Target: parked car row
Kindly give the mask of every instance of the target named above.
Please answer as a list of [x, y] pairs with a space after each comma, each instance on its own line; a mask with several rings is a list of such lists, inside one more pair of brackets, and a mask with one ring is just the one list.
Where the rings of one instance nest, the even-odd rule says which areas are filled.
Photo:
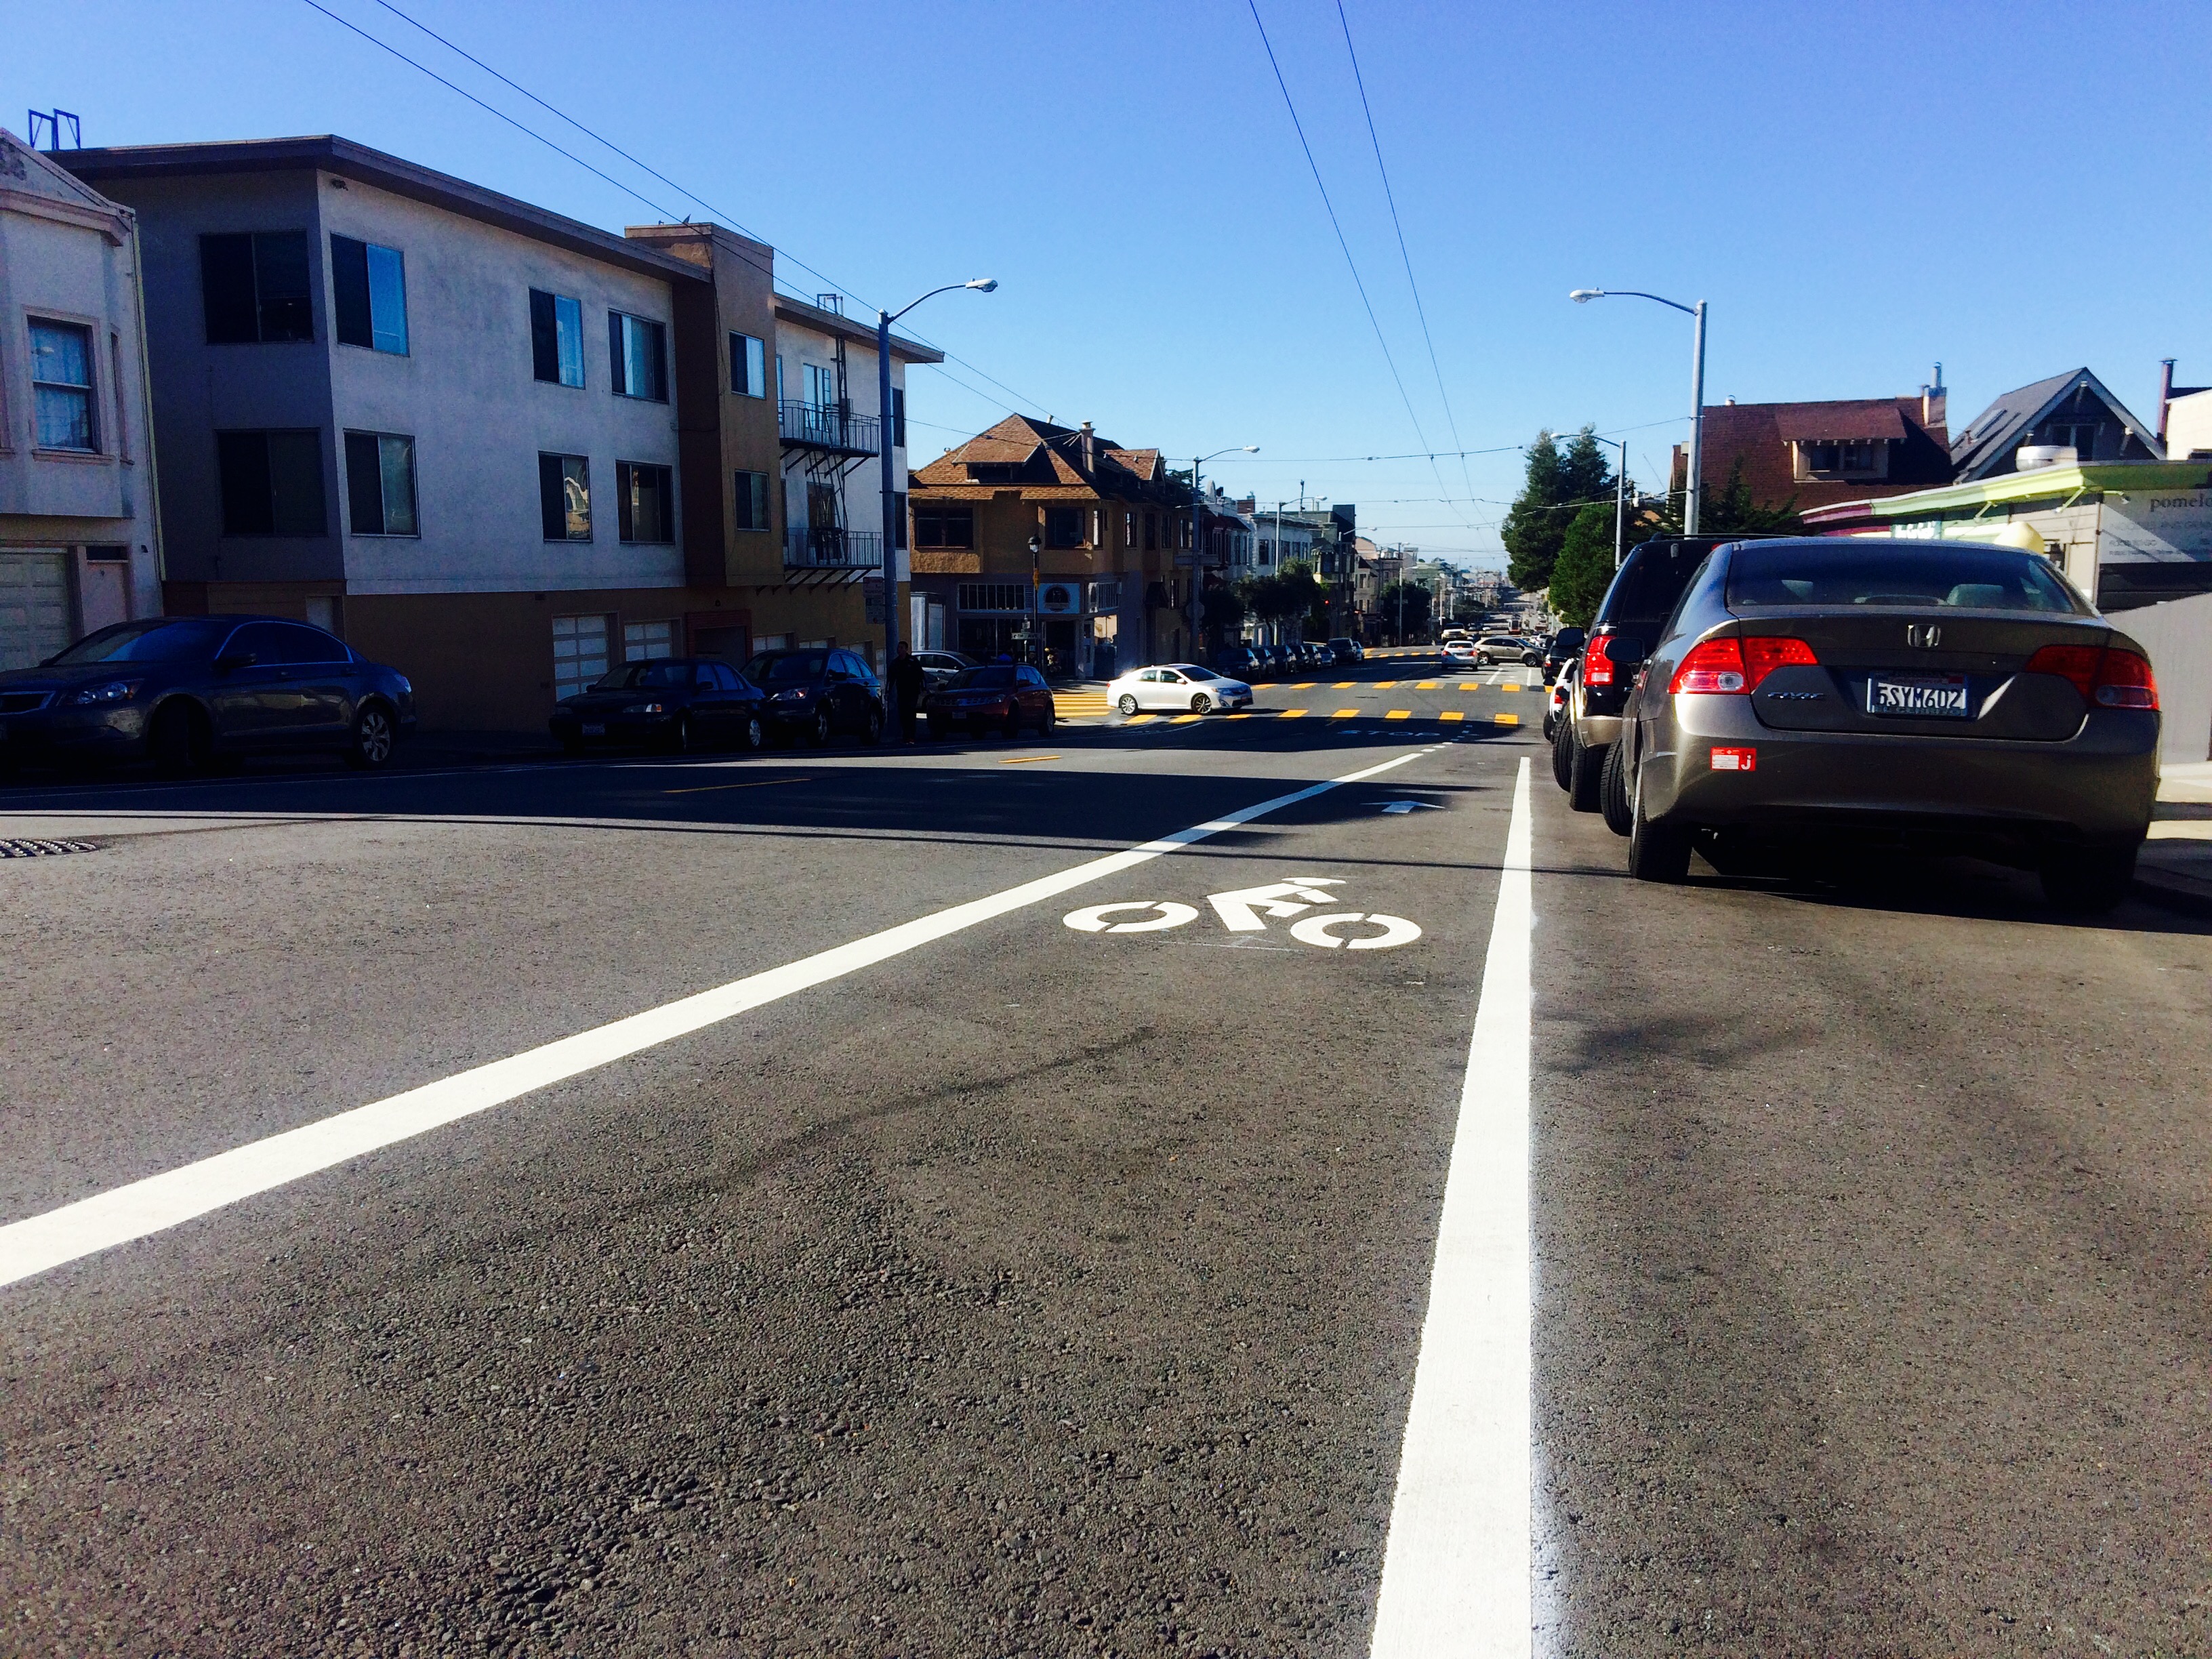
[[1988, 544], [1876, 538], [1668, 538], [1633, 549], [1601, 602], [1582, 652], [1555, 681], [1554, 775], [1577, 811], [1598, 811], [1628, 844], [1629, 872], [1644, 881], [1681, 882], [1695, 850], [1719, 866], [1765, 849], [1812, 844], [1968, 854], [2034, 871], [2054, 906], [2087, 913], [2111, 908], [2127, 892], [2155, 800], [2160, 718], [2157, 689], [2147, 655], [2038, 555]]
[[1220, 672], [1253, 677], [1277, 676], [1322, 670], [1364, 659], [1364, 652], [1356, 642], [1346, 638], [1323, 641], [1297, 641], [1278, 645], [1263, 644], [1224, 647], [1215, 653], [1212, 666]]

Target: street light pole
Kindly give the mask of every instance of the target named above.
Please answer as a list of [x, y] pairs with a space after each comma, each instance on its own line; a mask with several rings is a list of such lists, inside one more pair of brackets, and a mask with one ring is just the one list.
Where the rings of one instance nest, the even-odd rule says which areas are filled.
[[1202, 622], [1203, 605], [1201, 595], [1202, 545], [1202, 502], [1200, 470], [1206, 462], [1240, 449], [1243, 453], [1258, 453], [1258, 445], [1230, 447], [1194, 459], [1190, 582], [1188, 606], [1190, 660], [1196, 663], [1199, 654], [1199, 630]]
[[1692, 414], [1687, 454], [1684, 520], [1686, 534], [1695, 535], [1698, 530], [1702, 455], [1703, 393], [1707, 301], [1701, 300], [1690, 306], [1643, 291], [1589, 289], [1571, 290], [1569, 297], [1578, 305], [1600, 297], [1641, 297], [1676, 309], [1693, 318]]
[[887, 671], [897, 652], [900, 632], [896, 548], [897, 522], [893, 455], [896, 434], [893, 414], [890, 362], [890, 327], [893, 323], [927, 299], [942, 293], [964, 288], [990, 294], [998, 287], [995, 278], [950, 284], [931, 290], [894, 313], [878, 309], [877, 344], [878, 364], [879, 471], [882, 540], [881, 562], [884, 611], [884, 666]]

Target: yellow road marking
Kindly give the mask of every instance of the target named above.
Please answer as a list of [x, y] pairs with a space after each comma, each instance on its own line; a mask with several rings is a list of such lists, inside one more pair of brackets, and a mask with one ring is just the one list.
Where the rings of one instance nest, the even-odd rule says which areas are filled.
[[1330, 718], [1340, 719], [1350, 717], [1356, 717], [1359, 712], [1357, 708], [1348, 708], [1337, 709]]
[[1295, 708], [1283, 711], [1279, 717], [1285, 719], [1303, 717], [1309, 714], [1308, 710], [1302, 708]]
[[1431, 690], [1437, 689], [1438, 683], [1432, 680], [1425, 680], [1418, 683], [1415, 689], [1421, 690]]
[[1404, 720], [1411, 718], [1412, 710], [1394, 709], [1387, 712], [1385, 718], [1393, 720]]
[[1195, 714], [1188, 714], [1171, 717], [1170, 723], [1176, 724], [1189, 723], [1199, 720], [1202, 717]]
[[1132, 726], [1148, 722], [1158, 717], [1152, 714], [1141, 714], [1127, 718], [1126, 725]]
[[1291, 689], [1314, 689], [1316, 683], [1298, 683], [1292, 686]]
[[1504, 693], [1518, 693], [1523, 689], [1518, 683], [1502, 683], [1499, 688]]
[[1520, 723], [1518, 714], [1509, 712], [1500, 712], [1492, 716], [1493, 723], [1499, 726], [1516, 726]]
[[708, 786], [690, 787], [662, 791], [665, 794], [676, 794], [744, 788], [804, 782], [811, 780], [802, 776]]
[[1376, 689], [1391, 689], [1396, 687], [1400, 683], [1395, 680], [1376, 683]]
[[1442, 713], [1439, 717], [1443, 721], [1457, 721], [1463, 720], [1465, 717], [1463, 711], [1449, 710]]
[[1351, 682], [1341, 682], [1334, 684], [1331, 689], [1352, 689], [1354, 683]]
[[1055, 754], [1050, 755], [1030, 756], [1006, 758], [1001, 760], [1000, 764], [1022, 764], [1057, 760], [1064, 757]]
[[1249, 711], [1240, 711], [1230, 714], [1226, 717], [1231, 720], [1250, 718]]
[[1480, 689], [1479, 682], [1462, 682], [1458, 689], [1463, 692], [1473, 692]]

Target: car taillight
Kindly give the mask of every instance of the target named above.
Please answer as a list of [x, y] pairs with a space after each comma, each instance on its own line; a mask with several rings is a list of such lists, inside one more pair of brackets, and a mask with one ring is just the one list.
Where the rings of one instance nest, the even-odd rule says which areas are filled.
[[1585, 650], [1582, 679], [1584, 686], [1607, 686], [1614, 683], [1615, 669], [1609, 658], [1610, 636], [1600, 636], [1590, 641]]
[[1817, 665], [1817, 656], [1807, 642], [1796, 638], [1751, 636], [1714, 639], [1700, 642], [1685, 657], [1669, 686], [1670, 693], [1749, 694], [1777, 668], [1787, 665]]
[[2150, 663], [2139, 653], [2122, 647], [2050, 645], [2037, 649], [2026, 665], [2026, 672], [2051, 674], [2068, 680], [2084, 698], [2104, 707], [2154, 711], [2159, 708], [2155, 682]]

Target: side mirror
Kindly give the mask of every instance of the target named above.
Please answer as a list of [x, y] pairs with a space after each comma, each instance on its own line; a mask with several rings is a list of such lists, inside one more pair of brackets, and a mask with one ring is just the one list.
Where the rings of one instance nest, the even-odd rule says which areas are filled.
[[1642, 641], [1623, 636], [1613, 636], [1608, 643], [1607, 658], [1616, 667], [1632, 667], [1642, 664], [1648, 655]]
[[258, 660], [255, 653], [245, 652], [225, 653], [216, 659], [212, 666], [218, 674], [226, 674], [253, 665]]

